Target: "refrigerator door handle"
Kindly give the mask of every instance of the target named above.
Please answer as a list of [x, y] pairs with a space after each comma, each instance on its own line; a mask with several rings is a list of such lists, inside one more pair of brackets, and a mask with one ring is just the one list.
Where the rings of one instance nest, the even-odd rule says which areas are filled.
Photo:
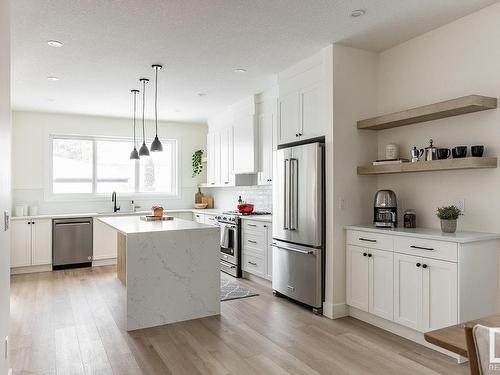
[[289, 159], [284, 159], [284, 190], [283, 188], [284, 198], [283, 202], [284, 210], [283, 229], [288, 231], [290, 225], [289, 220], [289, 203], [290, 205], [289, 198], [289, 189], [290, 191], [289, 179], [288, 174], [289, 176]]
[[298, 229], [297, 226], [297, 211], [298, 203], [297, 205], [298, 195], [298, 159], [294, 158], [290, 158], [290, 199], [289, 204], [290, 208], [289, 209], [290, 214], [289, 223], [290, 230], [294, 231]]

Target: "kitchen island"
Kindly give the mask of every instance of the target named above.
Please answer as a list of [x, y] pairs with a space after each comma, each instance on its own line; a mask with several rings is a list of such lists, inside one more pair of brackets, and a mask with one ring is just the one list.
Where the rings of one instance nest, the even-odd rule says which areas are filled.
[[148, 222], [142, 220], [137, 216], [117, 216], [97, 219], [117, 231], [118, 241], [118, 250], [117, 271], [118, 277], [126, 287], [126, 295], [127, 331], [220, 314], [220, 255], [219, 228], [182, 219]]

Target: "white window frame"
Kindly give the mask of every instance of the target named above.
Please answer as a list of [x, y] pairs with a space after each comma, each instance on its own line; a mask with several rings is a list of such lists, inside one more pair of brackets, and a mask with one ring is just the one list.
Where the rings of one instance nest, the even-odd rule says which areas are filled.
[[[106, 200], [110, 199], [110, 193], [97, 193], [97, 141], [128, 141], [133, 142], [133, 138], [116, 136], [90, 136], [59, 134], [48, 134], [47, 141], [47, 151], [45, 161], [45, 169], [46, 173], [44, 193], [45, 200], [50, 201], [95, 200]], [[93, 142], [92, 193], [53, 193], [53, 139], [86, 140]], [[120, 198], [131, 199], [147, 199], [151, 198], [174, 199], [180, 199], [179, 190], [179, 174], [180, 152], [179, 141], [175, 139], [163, 139], [162, 143], [170, 143], [174, 146], [173, 155], [174, 158], [172, 172], [173, 188], [173, 192], [139, 192], [140, 183], [139, 178], [140, 174], [139, 167], [139, 159], [135, 163], [135, 193], [119, 193]], [[146, 139], [147, 144], [151, 143], [154, 139]], [[137, 140], [137, 148], [141, 145]], [[124, 156], [128, 158], [128, 154]]]

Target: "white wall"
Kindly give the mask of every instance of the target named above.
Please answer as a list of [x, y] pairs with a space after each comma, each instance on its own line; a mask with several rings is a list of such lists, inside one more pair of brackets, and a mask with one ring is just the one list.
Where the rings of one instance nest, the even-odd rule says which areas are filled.
[[378, 55], [374, 53], [334, 44], [332, 51], [333, 55], [333, 93], [332, 97], [333, 117], [333, 168], [328, 168], [329, 176], [333, 185], [333, 194], [328, 192], [327, 203], [334, 221], [327, 229], [329, 241], [333, 243], [332, 257], [328, 262], [328, 274], [333, 296], [333, 308], [335, 316], [342, 315], [345, 308], [345, 261], [345, 235], [344, 226], [350, 224], [371, 222], [373, 213], [373, 196], [377, 188], [375, 179], [358, 176], [356, 166], [370, 162], [375, 158], [377, 153], [377, 135], [373, 132], [364, 132], [357, 130], [356, 123], [358, 119], [367, 117], [376, 110]]
[[[39, 204], [39, 213], [63, 213], [105, 211], [111, 208], [110, 199], [86, 201], [49, 201], [44, 198], [44, 178], [47, 174], [45, 159], [48, 148], [47, 143], [49, 134], [91, 135], [102, 136], [123, 136], [130, 137], [132, 133], [131, 121], [127, 119], [74, 115], [26, 112], [13, 112], [13, 158], [12, 162], [13, 172], [13, 205], [18, 203]], [[197, 184], [207, 178], [203, 175], [196, 178], [191, 178], [191, 157], [193, 152], [199, 149], [206, 150], [206, 140], [207, 128], [206, 124], [171, 123], [159, 122], [159, 137], [178, 140], [180, 162], [179, 167], [179, 191], [180, 197], [176, 199], [136, 199], [135, 203], [139, 205], [144, 209], [149, 209], [152, 204], [160, 204], [167, 208], [187, 208], [192, 207]], [[154, 135], [153, 122], [149, 121], [147, 134]], [[125, 207], [130, 201], [119, 200], [119, 204]]]
[[4, 347], [6, 338], [9, 332], [10, 308], [10, 235], [9, 231], [5, 231], [4, 224], [4, 211], [9, 209], [11, 205], [10, 201], [11, 191], [11, 165], [10, 161], [11, 155], [11, 116], [10, 93], [10, 2], [5, 0], [0, 0], [0, 52], [0, 95], [0, 374], [7, 374], [9, 366], [8, 358], [5, 358], [6, 351]]
[[[395, 111], [471, 94], [477, 94], [500, 97], [500, 4], [496, 4], [381, 53], [378, 76], [379, 81], [378, 112], [371, 115]], [[500, 207], [500, 169], [453, 171], [384, 176], [378, 178], [378, 188], [392, 188], [401, 200], [404, 208], [416, 208], [418, 225], [426, 227], [439, 227], [439, 221], [435, 215], [436, 207], [454, 203], [459, 199], [465, 198], [466, 215], [459, 219], [459, 229], [481, 231], [500, 232], [500, 218], [498, 214]], [[412, 146], [425, 147], [431, 137], [437, 146], [447, 147], [482, 144], [486, 146], [486, 156], [500, 156], [500, 109], [496, 109], [378, 132], [379, 136], [379, 155], [383, 156], [386, 143], [396, 142], [405, 156], [409, 157], [409, 150]]]

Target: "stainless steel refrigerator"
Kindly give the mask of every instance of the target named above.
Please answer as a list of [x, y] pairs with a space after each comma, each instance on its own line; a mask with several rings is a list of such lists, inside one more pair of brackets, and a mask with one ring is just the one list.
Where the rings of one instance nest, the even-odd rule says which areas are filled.
[[286, 296], [307, 305], [311, 306], [315, 312], [321, 313], [324, 296], [324, 158], [324, 143], [310, 143], [302, 145], [275, 150], [274, 160], [273, 221], [273, 274], [272, 287], [275, 294]]

